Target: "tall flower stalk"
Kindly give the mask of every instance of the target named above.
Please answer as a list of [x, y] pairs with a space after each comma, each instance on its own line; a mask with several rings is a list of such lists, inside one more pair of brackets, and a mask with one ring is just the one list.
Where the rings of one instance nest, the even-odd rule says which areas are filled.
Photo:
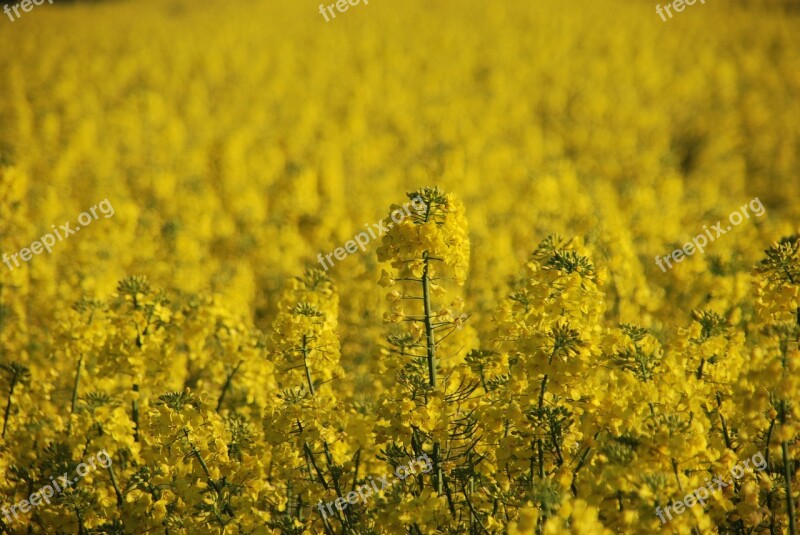
[[[396, 378], [395, 386], [384, 399], [384, 414], [390, 422], [381, 458], [396, 467], [421, 454], [430, 454], [433, 466], [430, 487], [439, 497], [452, 522], [461, 506], [469, 509], [464, 516], [477, 527], [482, 520], [472, 510], [468, 494], [474, 487], [474, 469], [483, 458], [474, 451], [479, 441], [476, 422], [473, 415], [477, 400], [475, 393], [481, 381], [464, 362], [463, 346], [475, 343], [470, 330], [464, 328], [467, 317], [457, 289], [465, 283], [469, 256], [469, 243], [463, 205], [453, 197], [436, 188], [425, 188], [408, 194], [415, 209], [404, 216], [399, 206], [393, 205], [384, 225], [391, 227], [378, 250], [378, 260], [391, 266], [391, 271], [383, 270], [379, 285], [392, 288], [387, 297], [392, 311], [385, 313], [384, 322], [394, 326], [387, 340], [386, 359], [381, 368]], [[392, 408], [397, 404], [411, 412], [404, 420]]]
[[279, 313], [274, 323], [274, 348], [272, 358], [279, 372], [280, 402], [264, 420], [265, 432], [270, 436], [280, 429], [289, 428], [293, 430], [289, 441], [283, 440], [276, 442], [276, 447], [291, 446], [293, 456], [299, 455], [304, 464], [305, 478], [298, 480], [287, 472], [286, 479], [291, 483], [287, 489], [286, 515], [282, 521], [293, 523], [308, 514], [319, 515], [320, 528], [327, 533], [334, 533], [330, 516], [336, 519], [344, 533], [352, 533], [352, 509], [314, 512], [314, 502], [324, 496], [342, 500], [347, 494], [344, 462], [334, 452], [330, 442], [340, 440], [344, 442], [343, 426], [345, 422], [340, 414], [334, 419], [331, 411], [339, 403], [328, 383], [343, 376], [339, 363], [340, 342], [336, 333], [338, 313], [338, 295], [332, 282], [322, 270], [313, 269], [296, 278], [279, 301]]
[[[775, 354], [779, 358], [781, 375], [777, 384], [768, 388], [777, 413], [771, 424], [767, 438], [771, 438], [775, 421], [780, 424], [777, 433], [780, 443], [783, 482], [789, 535], [796, 535], [798, 530], [792, 482], [796, 463], [791, 454], [792, 446], [796, 450], [798, 427], [796, 419], [798, 393], [795, 377], [800, 367], [800, 272], [800, 236], [795, 235], [784, 238], [767, 249], [756, 273], [756, 311], [762, 326], [767, 354]], [[764, 384], [773, 384], [774, 380], [763, 377]]]
[[4, 364], [0, 365], [0, 369], [8, 385], [8, 392], [4, 414], [2, 433], [2, 439], [6, 438], [7, 427], [12, 407], [12, 403], [15, 390], [18, 385], [24, 385], [29, 383], [31, 376], [30, 372], [28, 368], [18, 363], [12, 363], [10, 364]]

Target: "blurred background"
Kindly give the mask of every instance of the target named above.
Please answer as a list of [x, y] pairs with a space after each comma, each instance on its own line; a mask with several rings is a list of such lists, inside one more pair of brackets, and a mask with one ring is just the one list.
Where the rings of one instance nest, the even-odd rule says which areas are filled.
[[[456, 194], [466, 204], [472, 245], [471, 274], [466, 293], [479, 331], [486, 333], [492, 303], [536, 244], [552, 231], [582, 239], [609, 273], [607, 296], [611, 320], [640, 322], [658, 330], [667, 317], [747, 291], [747, 282], [729, 275], [748, 272], [768, 242], [796, 230], [799, 217], [800, 62], [798, 2], [698, 2], [664, 23], [655, 12], [655, 3], [571, 0], [544, 4], [458, 0], [360, 3], [326, 24], [316, 2], [204, 1], [70, 2], [59, 0], [0, 23], [0, 158], [3, 180], [1, 250], [13, 253], [106, 197], [117, 214], [58, 245], [52, 254], [34, 257], [24, 270], [1, 270], [3, 284], [26, 289], [16, 296], [43, 314], [25, 320], [46, 329], [51, 302], [73, 302], [85, 294], [107, 297], [126, 274], [145, 274], [156, 286], [182, 292], [218, 292], [232, 308], [266, 329], [274, 317], [277, 292], [293, 276], [382, 216], [410, 190], [433, 184]], [[330, 270], [342, 293], [342, 323], [354, 327], [379, 324], [382, 299], [373, 242], [367, 253], [353, 254]], [[654, 261], [758, 195], [768, 210], [764, 217], [747, 221], [678, 268], [663, 274]], [[367, 329], [346, 329], [345, 354], [360, 359], [372, 350]]]

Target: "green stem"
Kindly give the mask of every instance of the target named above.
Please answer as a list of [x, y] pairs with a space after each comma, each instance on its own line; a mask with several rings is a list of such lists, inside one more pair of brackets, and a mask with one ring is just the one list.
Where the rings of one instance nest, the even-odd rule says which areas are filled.
[[121, 492], [120, 492], [117, 478], [113, 469], [113, 465], [109, 465], [108, 469], [117, 500], [117, 504], [120, 508], [124, 502]]
[[307, 381], [311, 395], [314, 396], [315, 392], [311, 375], [310, 368], [308, 364], [308, 358], [307, 335], [304, 334], [302, 340], [302, 346], [301, 350], [303, 358], [303, 362]]
[[75, 510], [77, 518], [78, 519], [79, 535], [84, 535], [85, 531], [84, 523], [83, 520], [82, 516], [78, 508], [76, 506]]
[[678, 465], [678, 461], [677, 463], [676, 459], [672, 458], [671, 461], [675, 478], [678, 485], [679, 491], [683, 491], [682, 483], [681, 482], [679, 476]]
[[[792, 493], [791, 480], [791, 469], [790, 464], [791, 460], [788, 449], [788, 441], [782, 441], [781, 445], [783, 461], [783, 468], [784, 474], [787, 512], [789, 523], [789, 535], [797, 535], [797, 522], [795, 517], [794, 500]], [[782, 400], [783, 409], [785, 412], [785, 402]]]
[[134, 441], [137, 442], [139, 441], [139, 403], [138, 399], [139, 385], [135, 383], [132, 388], [134, 393], [134, 398], [132, 402], [132, 418], [134, 425]]
[[233, 378], [244, 361], [241, 359], [234, 369], [227, 376], [217, 403], [216, 412], [220, 413], [219, 412], [223, 404], [225, 396], [227, 392], [230, 387]]
[[436, 388], [437, 384], [436, 369], [435, 341], [432, 323], [432, 308], [430, 296], [430, 281], [428, 276], [429, 270], [429, 265], [428, 252], [423, 253], [423, 266], [422, 283], [424, 307], [424, 320], [426, 337], [428, 369], [429, 375], [429, 384], [432, 388]]
[[[75, 414], [78, 399], [78, 395], [80, 383], [81, 375], [83, 368], [83, 364], [84, 360], [83, 355], [81, 355], [78, 362], [73, 387], [71, 402], [71, 408], [70, 415]], [[68, 425], [68, 434], [71, 429], [72, 422], [70, 417]]]
[[[423, 254], [422, 288], [424, 308], [424, 321], [426, 337], [427, 360], [429, 379], [429, 386], [434, 390], [437, 386], [435, 344], [435, 340], [432, 322], [432, 309], [430, 293], [429, 264], [428, 251]], [[440, 456], [441, 455], [439, 442], [434, 442], [433, 447], [434, 481], [435, 488], [438, 495], [443, 494], [443, 473]]]
[[[539, 477], [543, 485], [545, 480], [544, 463], [544, 453], [543, 442], [540, 437], [537, 441], [537, 450], [539, 466]], [[542, 421], [544, 396], [548, 379], [549, 378], [547, 374], [545, 374], [542, 381], [540, 391], [538, 402], [538, 412], [537, 417], [541, 426]], [[542, 534], [548, 518], [545, 512], [544, 503], [541, 503], [540, 506], [542, 511], [542, 515], [540, 519], [541, 523], [539, 524], [540, 532]], [[552, 360], [552, 358], [555, 353], [555, 348], [549, 359]]]
[[[548, 379], [548, 375], [545, 374], [542, 380], [538, 402], [538, 412], [537, 416], [541, 425], [542, 422], [542, 413], [544, 396]], [[543, 444], [541, 438], [537, 439], [537, 444], [539, 467], [539, 476], [542, 481], [544, 480], [543, 449]]]
[[[334, 462], [326, 441], [324, 439], [322, 442], [326, 461], [333, 485], [335, 491], [338, 498], [345, 499], [344, 494], [341, 489], [339, 478], [336, 474], [338, 472], [334, 468]], [[350, 518], [353, 510], [344, 510], [344, 519], [343, 524], [346, 533], [350, 533], [352, 530]]]
[[[331, 474], [331, 482], [338, 498], [343, 498], [339, 479], [335, 474], [333, 467], [333, 460], [328, 447], [327, 443], [324, 439], [322, 442], [329, 473]], [[312, 396], [315, 396], [315, 390], [311, 373], [308, 363], [308, 336], [304, 334], [302, 338], [302, 343], [301, 350], [307, 383]], [[326, 490], [329, 488], [323, 476], [322, 472], [318, 466], [308, 442], [304, 442], [304, 450], [315, 470], [319, 479]], [[337, 508], [336, 514], [346, 533], [350, 533], [352, 529], [350, 525], [350, 511], [345, 511], [343, 517]], [[302, 425], [297, 421], [301, 434], [303, 430]]]
[[[218, 498], [222, 498], [221, 488], [216, 484], [212, 478], [208, 467], [199, 451], [189, 438], [189, 434], [188, 429], [183, 429], [184, 435], [191, 449], [191, 453], [197, 460], [201, 466], [209, 485], [215, 492]], [[226, 503], [224, 505], [224, 512], [233, 518], [235, 515], [229, 503]], [[221, 526], [225, 526], [225, 525], [214, 506], [214, 514]]]
[[[786, 503], [790, 535], [797, 535], [797, 521], [795, 516], [794, 501], [791, 484], [792, 466], [790, 466], [791, 459], [788, 448], [788, 442], [784, 440], [781, 445], [785, 485]], [[783, 365], [784, 371], [788, 366], [788, 349], [789, 343], [787, 339], [783, 349]], [[785, 400], [781, 400], [781, 422], [786, 425], [787, 415], [787, 408]], [[797, 308], [796, 315], [796, 321], [798, 329], [796, 341], [800, 343], [800, 307]]]
[[718, 391], [716, 394], [716, 399], [718, 407], [718, 414], [721, 424], [723, 433], [723, 437], [727, 448], [733, 450], [731, 441], [728, 433], [726, 421], [722, 413], [721, 408], [721, 397]]
[[2, 432], [2, 438], [5, 439], [6, 435], [8, 418], [9, 418], [12, 402], [12, 398], [16, 384], [16, 374], [11, 381], [9, 393], [6, 407], [4, 416], [4, 420]]

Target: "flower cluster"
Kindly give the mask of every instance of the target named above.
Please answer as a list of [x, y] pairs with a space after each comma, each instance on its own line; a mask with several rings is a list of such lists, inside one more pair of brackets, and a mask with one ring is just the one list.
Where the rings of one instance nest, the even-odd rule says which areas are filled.
[[[591, 0], [545, 10], [532, 3], [479, 1], [379, 3], [327, 26], [302, 1], [274, 4], [141, 0], [137, 2], [59, 2], [0, 31], [4, 96], [0, 101], [0, 253], [19, 251], [102, 198], [111, 200], [115, 216], [17, 267], [0, 271], [0, 503], [18, 504], [99, 450], [110, 460], [38, 507], [0, 519], [0, 531], [16, 534], [513, 534], [795, 534], [798, 521], [800, 310], [800, 151], [798, 12], [776, 0], [711, 4], [666, 26], [655, 18], [652, 4], [632, 2], [617, 10]], [[750, 198], [765, 210], [676, 269], [661, 271], [653, 255], [677, 249], [710, 222], [723, 222]], [[766, 463], [663, 525], [657, 514], [740, 461], [763, 456]], [[357, 251], [367, 235], [376, 242], [327, 272], [315, 269], [320, 251]], [[395, 473], [421, 457], [431, 462], [395, 485], [371, 485], [371, 475]], [[370, 498], [353, 504], [353, 492], [372, 487]], [[699, 44], [687, 59], [686, 42]]]

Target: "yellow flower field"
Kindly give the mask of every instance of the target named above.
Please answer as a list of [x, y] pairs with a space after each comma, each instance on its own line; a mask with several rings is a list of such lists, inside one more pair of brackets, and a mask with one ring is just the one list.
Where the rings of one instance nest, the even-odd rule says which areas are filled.
[[12, 534], [542, 534], [799, 534], [800, 517], [800, 10], [795, 0], [705, 0], [663, 22], [653, 2], [420, 0], [316, 3], [227, 0], [49, 1], [34, 5], [24, 0], [18, 14], [0, 17], [0, 416], [0, 532]]

